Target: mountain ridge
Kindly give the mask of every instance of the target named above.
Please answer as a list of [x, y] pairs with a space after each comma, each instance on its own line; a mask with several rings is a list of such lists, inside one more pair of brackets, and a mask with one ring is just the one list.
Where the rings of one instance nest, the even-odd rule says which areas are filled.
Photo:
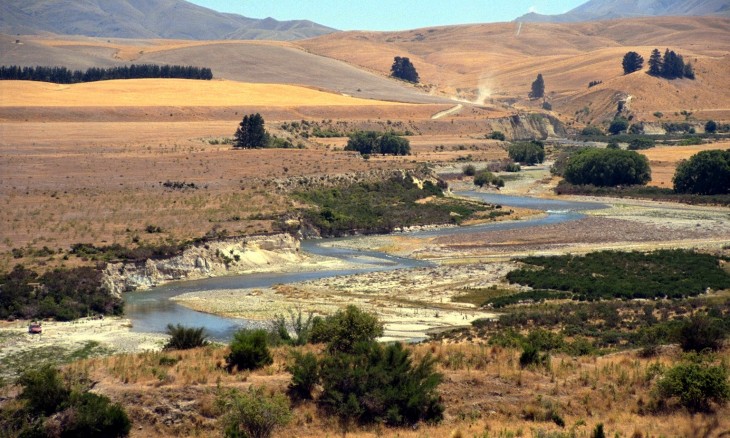
[[116, 0], [112, 2], [101, 0], [8, 0], [0, 4], [0, 32], [8, 34], [35, 34], [47, 32], [65, 35], [79, 35], [92, 37], [185, 39], [198, 40], [248, 39], [293, 40], [309, 38], [334, 32], [337, 30], [306, 20], [279, 21], [272, 18], [254, 19], [235, 14], [218, 12], [183, 0]]
[[626, 18], [634, 18], [656, 16], [713, 16], [730, 17], [730, 0], [591, 0], [563, 14], [553, 15], [544, 15], [532, 12], [519, 17], [514, 21], [523, 22], [548, 22], [563, 23], [608, 20]]

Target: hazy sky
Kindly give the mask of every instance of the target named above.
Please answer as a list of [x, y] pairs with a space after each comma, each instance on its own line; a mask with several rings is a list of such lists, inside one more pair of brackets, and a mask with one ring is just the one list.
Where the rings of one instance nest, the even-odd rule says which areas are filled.
[[440, 25], [510, 21], [530, 11], [546, 14], [557, 14], [565, 12], [588, 1], [585, 0], [338, 0], [188, 0], [193, 3], [222, 12], [230, 12], [253, 18], [261, 18], [272, 17], [278, 20], [306, 19], [342, 30], [401, 30]]

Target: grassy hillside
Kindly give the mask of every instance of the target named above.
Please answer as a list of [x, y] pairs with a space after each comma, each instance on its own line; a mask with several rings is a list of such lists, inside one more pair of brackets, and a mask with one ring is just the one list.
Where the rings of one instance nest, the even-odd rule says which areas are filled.
[[[570, 24], [503, 23], [440, 27], [398, 32], [345, 32], [300, 42], [301, 46], [312, 52], [344, 61], [388, 75], [394, 55], [409, 56], [419, 72], [422, 83], [431, 84], [444, 95], [460, 97], [480, 103], [493, 100], [537, 108], [541, 102], [527, 102], [527, 95], [531, 83], [539, 72], [545, 77], [547, 97], [554, 102], [554, 112], [571, 119], [577, 110], [589, 105], [594, 106], [594, 118], [604, 119], [614, 113], [618, 94], [636, 96], [635, 107], [644, 116], [658, 110], [671, 114], [688, 108], [709, 112], [726, 109], [730, 96], [726, 82], [730, 76], [730, 20], [722, 18], [670, 17]], [[696, 81], [682, 80], [669, 81], [656, 79], [640, 73], [624, 77], [621, 65], [622, 56], [628, 51], [638, 51], [647, 61], [651, 50], [656, 47], [675, 50], [693, 63], [698, 73]], [[587, 89], [590, 81], [604, 81], [597, 87]]]

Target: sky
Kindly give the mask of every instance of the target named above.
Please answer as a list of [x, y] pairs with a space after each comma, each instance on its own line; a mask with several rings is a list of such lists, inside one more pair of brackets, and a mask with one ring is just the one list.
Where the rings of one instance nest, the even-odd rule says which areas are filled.
[[235, 13], [252, 18], [265, 18], [270, 17], [280, 20], [306, 19], [341, 30], [373, 30], [377, 31], [402, 30], [444, 25], [511, 21], [528, 12], [536, 12], [549, 15], [563, 13], [588, 1], [586, 0], [187, 0], [193, 3], [221, 12]]

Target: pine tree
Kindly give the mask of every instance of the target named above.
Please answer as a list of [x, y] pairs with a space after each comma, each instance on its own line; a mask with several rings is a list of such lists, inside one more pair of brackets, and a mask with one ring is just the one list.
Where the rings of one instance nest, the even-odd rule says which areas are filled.
[[544, 97], [544, 93], [545, 85], [544, 80], [542, 74], [538, 74], [537, 78], [532, 84], [530, 93], [527, 95], [532, 99], [538, 99]]
[[631, 51], [626, 53], [623, 59], [623, 66], [624, 74], [629, 74], [642, 69], [644, 60], [643, 57], [636, 52]]
[[409, 59], [410, 58], [397, 56], [394, 58], [394, 62], [391, 68], [391, 76], [397, 78], [408, 81], [414, 83], [419, 83], [419, 76], [414, 66]]
[[690, 61], [684, 66], [684, 77], [694, 80], [695, 79], [695, 75], [693, 67]]
[[269, 137], [264, 128], [264, 118], [258, 113], [255, 114], [245, 115], [235, 134], [234, 147], [239, 148], [259, 148], [266, 147], [269, 141]]
[[658, 49], [655, 48], [652, 52], [648, 62], [649, 68], [649, 75], [659, 76], [661, 75], [663, 66], [662, 63], [662, 58], [661, 54]]

